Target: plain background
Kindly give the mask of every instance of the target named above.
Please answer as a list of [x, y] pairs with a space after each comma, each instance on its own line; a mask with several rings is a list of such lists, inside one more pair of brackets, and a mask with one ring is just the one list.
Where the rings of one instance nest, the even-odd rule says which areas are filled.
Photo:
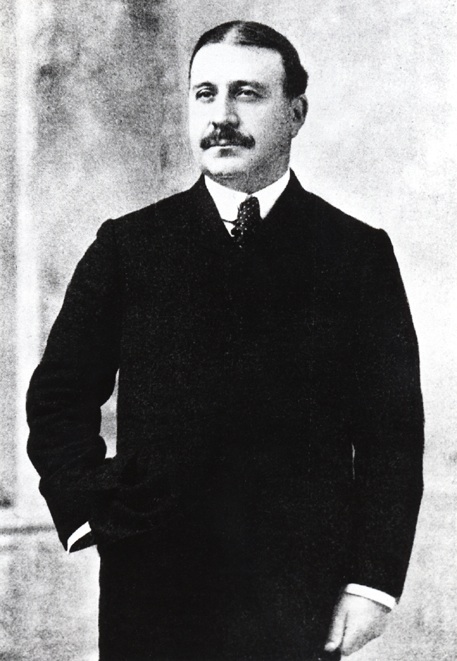
[[[37, 479], [25, 456], [24, 393], [74, 267], [103, 220], [123, 214], [191, 184], [197, 177], [186, 142], [186, 97], [187, 63], [192, 45], [203, 31], [223, 21], [241, 18], [264, 21], [290, 37], [310, 74], [308, 119], [294, 146], [292, 165], [303, 185], [352, 215], [389, 232], [399, 261], [419, 338], [426, 416], [425, 495], [405, 594], [385, 636], [352, 658], [362, 661], [456, 660], [455, 467], [457, 463], [456, 362], [456, 206], [457, 103], [456, 62], [457, 14], [454, 0], [380, 0], [369, 4], [354, 0], [257, 0], [223, 3], [207, 0], [15, 0], [0, 0], [0, 358], [0, 659], [96, 659], [97, 555], [93, 549], [68, 558], [59, 546], [37, 490]], [[114, 401], [106, 405], [104, 429], [112, 452], [114, 441]]]

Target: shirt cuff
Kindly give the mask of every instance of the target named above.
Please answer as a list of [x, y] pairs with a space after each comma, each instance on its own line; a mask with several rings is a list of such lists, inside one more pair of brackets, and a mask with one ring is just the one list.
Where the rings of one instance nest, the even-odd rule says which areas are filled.
[[80, 526], [77, 530], [71, 534], [67, 541], [67, 552], [68, 554], [74, 551], [82, 549], [92, 545], [95, 543], [90, 526], [89, 521]]
[[395, 606], [397, 602], [394, 597], [380, 590], [353, 583], [346, 585], [345, 592], [351, 594], [369, 599], [383, 605], [392, 610]]

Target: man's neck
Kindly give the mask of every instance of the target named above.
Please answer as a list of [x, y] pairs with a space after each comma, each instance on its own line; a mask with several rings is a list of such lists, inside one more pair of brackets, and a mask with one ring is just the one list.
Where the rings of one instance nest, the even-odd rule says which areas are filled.
[[210, 173], [205, 173], [205, 176], [221, 186], [248, 195], [252, 195], [266, 188], [282, 178], [289, 170], [289, 164], [279, 170], [280, 171], [269, 177], [253, 177], [248, 174], [242, 176], [218, 175], [215, 176]]

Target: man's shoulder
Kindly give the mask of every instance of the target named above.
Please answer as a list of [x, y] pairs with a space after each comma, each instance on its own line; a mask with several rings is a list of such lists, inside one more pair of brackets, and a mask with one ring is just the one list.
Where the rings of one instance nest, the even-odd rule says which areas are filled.
[[340, 253], [343, 251], [352, 256], [381, 249], [390, 242], [384, 230], [375, 227], [353, 216], [327, 201], [318, 195], [304, 189], [296, 178], [292, 188], [292, 192], [295, 208], [308, 230], [306, 234], [313, 241], [317, 248], [328, 254]]
[[378, 235], [382, 231], [366, 222], [359, 219], [353, 216], [327, 201], [321, 197], [313, 193], [306, 192], [308, 199], [308, 205], [311, 210], [314, 222], [323, 232], [335, 234], [352, 238], [358, 238], [367, 240]]
[[138, 209], [116, 218], [110, 221], [116, 233], [120, 233], [124, 236], [129, 235], [133, 237], [137, 233], [149, 232], [158, 233], [171, 231], [175, 228], [182, 226], [192, 212], [193, 205], [192, 201], [195, 196], [195, 192], [196, 184], [191, 188], [158, 200], [142, 208]]

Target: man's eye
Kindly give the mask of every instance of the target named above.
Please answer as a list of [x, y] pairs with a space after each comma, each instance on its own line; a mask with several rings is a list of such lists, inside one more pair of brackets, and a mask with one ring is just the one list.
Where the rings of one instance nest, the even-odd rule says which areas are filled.
[[196, 95], [196, 99], [206, 101], [204, 100], [209, 100], [213, 98], [214, 96], [214, 92], [208, 89], [203, 89], [198, 91]]
[[243, 89], [238, 92], [237, 96], [244, 98], [253, 99], [257, 98], [260, 96], [254, 90], [250, 89]]

